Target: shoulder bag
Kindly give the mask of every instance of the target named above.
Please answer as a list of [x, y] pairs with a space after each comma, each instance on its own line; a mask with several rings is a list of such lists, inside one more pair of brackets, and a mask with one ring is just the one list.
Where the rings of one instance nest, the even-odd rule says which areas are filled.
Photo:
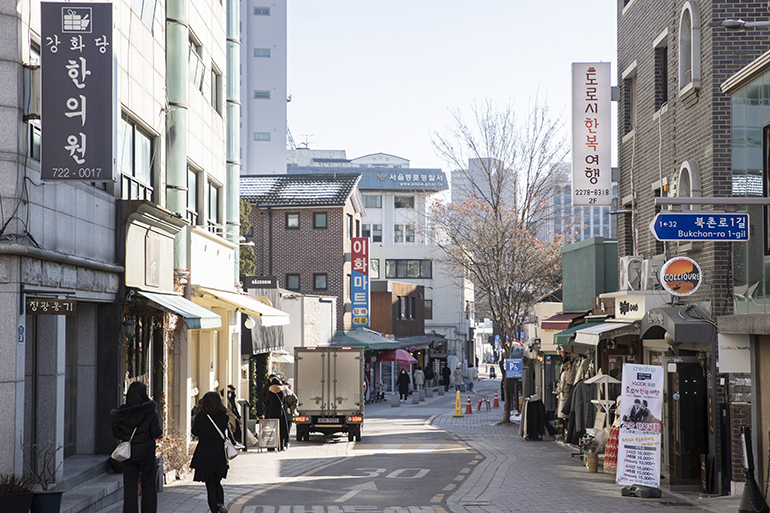
[[131, 442], [135, 433], [137, 429], [135, 427], [129, 440], [121, 442], [114, 450], [111, 455], [112, 459], [121, 462], [130, 459], [131, 455]]
[[208, 413], [207, 416], [221, 437], [223, 437], [225, 454], [227, 459], [230, 460], [234, 459], [238, 455], [238, 451], [231, 441], [225, 436], [215, 423]]

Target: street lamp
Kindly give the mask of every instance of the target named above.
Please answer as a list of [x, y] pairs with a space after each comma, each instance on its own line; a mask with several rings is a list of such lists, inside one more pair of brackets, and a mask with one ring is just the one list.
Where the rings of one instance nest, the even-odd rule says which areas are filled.
[[746, 22], [740, 19], [729, 19], [719, 22], [715, 22], [709, 25], [712, 26], [720, 26], [729, 30], [736, 31], [743, 31], [748, 28], [762, 27], [766, 27], [770, 26], [770, 21]]
[[136, 322], [130, 316], [121, 323], [121, 330], [123, 333], [124, 338], [127, 344], [131, 340], [132, 340], [135, 334], [136, 328]]

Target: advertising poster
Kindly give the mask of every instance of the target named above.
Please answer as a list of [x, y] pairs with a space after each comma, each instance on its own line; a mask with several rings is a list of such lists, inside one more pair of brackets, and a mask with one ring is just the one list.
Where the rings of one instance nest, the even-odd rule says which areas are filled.
[[660, 484], [660, 468], [664, 374], [664, 367], [651, 365], [623, 364], [621, 403], [619, 411], [621, 422], [619, 433], [616, 483], [625, 485], [632, 484], [658, 488]]

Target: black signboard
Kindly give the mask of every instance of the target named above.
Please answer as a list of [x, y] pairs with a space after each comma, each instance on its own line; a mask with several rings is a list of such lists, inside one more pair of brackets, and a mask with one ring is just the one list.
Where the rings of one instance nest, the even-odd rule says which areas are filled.
[[42, 77], [41, 100], [42, 111], [41, 118], [41, 179], [46, 180], [69, 181], [113, 181], [113, 74], [112, 3], [41, 2], [41, 69]]
[[244, 290], [255, 289], [273, 289], [277, 288], [277, 280], [276, 276], [241, 276], [242, 286]]
[[29, 315], [76, 315], [76, 300], [68, 299], [45, 298], [31, 297], [26, 297], [26, 313]]

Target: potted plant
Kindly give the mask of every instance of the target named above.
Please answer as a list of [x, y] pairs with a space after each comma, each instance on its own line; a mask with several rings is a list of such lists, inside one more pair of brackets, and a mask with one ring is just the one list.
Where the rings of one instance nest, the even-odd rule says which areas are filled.
[[28, 513], [33, 499], [33, 492], [34, 480], [28, 476], [21, 476], [12, 473], [10, 474], [0, 474], [0, 511], [11, 513]]
[[50, 440], [44, 444], [31, 444], [29, 453], [35, 458], [35, 468], [33, 469], [28, 460], [26, 450], [24, 461], [32, 480], [39, 486], [40, 490], [34, 489], [30, 513], [58, 513], [60, 510], [62, 497], [64, 490], [51, 490], [52, 485], [55, 486], [56, 476], [63, 462], [56, 463], [57, 453], [63, 448], [62, 444], [57, 445]]

